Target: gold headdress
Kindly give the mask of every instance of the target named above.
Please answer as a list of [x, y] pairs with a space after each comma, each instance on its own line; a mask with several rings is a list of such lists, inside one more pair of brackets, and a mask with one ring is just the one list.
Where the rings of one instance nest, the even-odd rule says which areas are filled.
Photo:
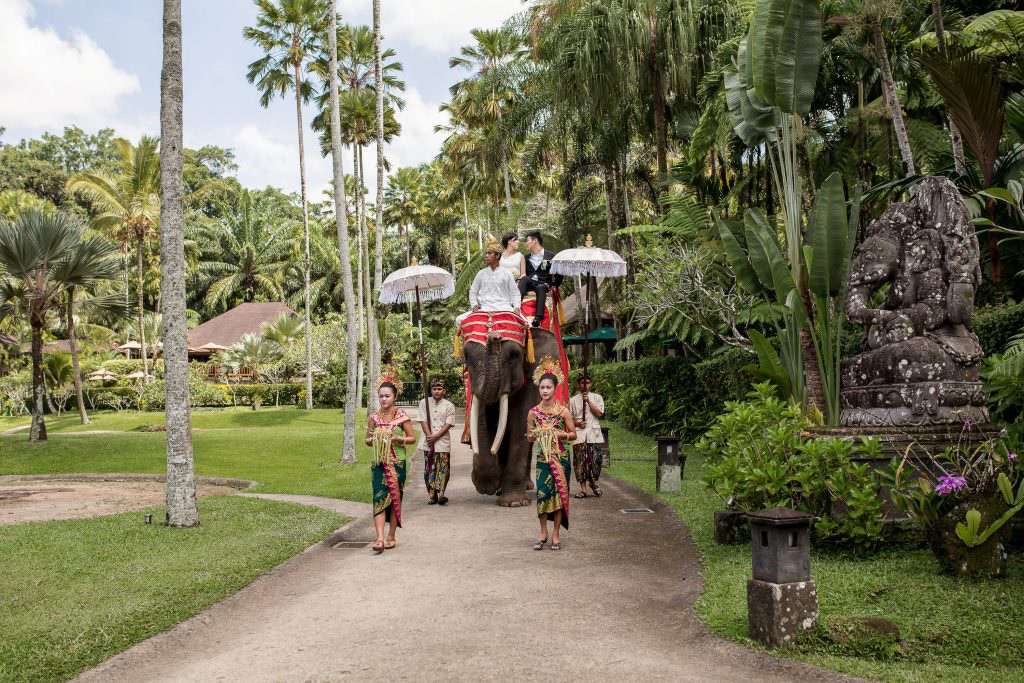
[[533, 376], [533, 382], [538, 385], [544, 374], [551, 374], [555, 376], [560, 384], [564, 382], [565, 378], [560, 365], [559, 361], [550, 356], [544, 356], [539, 361], [536, 366]]
[[485, 243], [485, 252], [493, 252], [499, 254], [501, 254], [504, 250], [499, 241], [492, 235], [487, 235], [487, 240]]
[[392, 366], [387, 366], [382, 368], [381, 372], [376, 381], [375, 390], [379, 392], [379, 390], [383, 384], [390, 383], [394, 385], [396, 390], [396, 394], [401, 394], [404, 388], [404, 384], [400, 377], [398, 369]]

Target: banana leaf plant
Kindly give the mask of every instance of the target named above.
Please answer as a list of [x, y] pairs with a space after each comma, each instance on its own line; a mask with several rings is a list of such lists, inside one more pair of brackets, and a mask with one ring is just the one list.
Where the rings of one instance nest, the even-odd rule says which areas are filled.
[[[825, 397], [825, 417], [829, 424], [838, 424], [840, 415], [841, 335], [848, 274], [860, 205], [859, 196], [855, 196], [848, 213], [842, 178], [833, 172], [819, 188], [806, 234], [797, 245], [803, 256], [793, 267], [777, 241], [777, 231], [759, 208], [748, 209], [744, 217], [742, 243], [732, 228], [716, 215], [715, 220], [724, 250], [741, 288], [774, 303], [779, 314], [774, 323], [780, 348], [778, 352], [756, 329], [747, 331], [758, 357], [758, 365], [749, 367], [753, 372], [768, 379], [793, 401], [802, 404], [806, 401], [800, 340], [800, 332], [805, 329], [813, 340], [817, 369], [822, 379]], [[807, 282], [810, 307], [798, 286], [798, 282]]]

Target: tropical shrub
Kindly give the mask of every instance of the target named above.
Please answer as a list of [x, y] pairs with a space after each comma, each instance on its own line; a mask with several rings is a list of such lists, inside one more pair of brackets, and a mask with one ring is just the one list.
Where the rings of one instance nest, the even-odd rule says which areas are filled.
[[958, 444], [935, 455], [924, 449], [909, 449], [903, 457], [894, 459], [891, 477], [891, 496], [895, 506], [906, 513], [924, 529], [930, 548], [944, 571], [962, 576], [1001, 576], [1005, 575], [1006, 555], [1004, 546], [1009, 534], [1009, 522], [1024, 509], [1024, 478], [1018, 465], [1018, 456], [1009, 441], [985, 439], [977, 441], [973, 438], [973, 425], [967, 421]]
[[717, 494], [730, 506], [747, 512], [779, 506], [803, 510], [820, 518], [814, 529], [817, 539], [842, 541], [861, 549], [871, 549], [882, 543], [884, 516], [878, 490], [883, 480], [868, 465], [854, 462], [854, 455], [876, 456], [879, 448], [875, 442], [856, 443], [840, 439], [803, 439], [800, 432], [810, 424], [800, 407], [780, 398], [774, 385], [767, 382], [755, 385], [745, 401], [729, 401], [723, 414], [719, 416], [696, 446], [705, 459], [705, 482], [709, 490]]
[[980, 307], [974, 312], [972, 326], [979, 339], [984, 353], [988, 356], [1004, 352], [1008, 346], [1012, 337], [1021, 333], [1024, 328], [1024, 302], [997, 306]]
[[[651, 435], [674, 435], [689, 441], [699, 437], [722, 409], [726, 401], [742, 398], [750, 387], [749, 377], [742, 368], [751, 362], [753, 356], [742, 349], [735, 348], [703, 361], [679, 357], [651, 357], [623, 363], [613, 363], [590, 366], [589, 371], [594, 383], [594, 391], [604, 397], [608, 416], [619, 421], [630, 430]], [[573, 372], [570, 381], [574, 388], [579, 370]]]

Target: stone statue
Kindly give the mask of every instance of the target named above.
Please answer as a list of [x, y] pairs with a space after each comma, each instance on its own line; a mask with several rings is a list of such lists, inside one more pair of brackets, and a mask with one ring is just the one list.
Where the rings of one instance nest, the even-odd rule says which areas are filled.
[[[842, 424], [848, 426], [893, 426], [948, 425], [970, 421], [980, 424], [988, 421], [986, 398], [977, 376], [982, 350], [971, 326], [975, 291], [981, 281], [978, 244], [966, 208], [954, 184], [944, 177], [927, 177], [912, 189], [910, 201], [893, 204], [872, 224], [851, 265], [845, 309], [850, 320], [866, 326], [861, 353], [842, 362]], [[888, 284], [883, 303], [876, 309], [878, 292]]]

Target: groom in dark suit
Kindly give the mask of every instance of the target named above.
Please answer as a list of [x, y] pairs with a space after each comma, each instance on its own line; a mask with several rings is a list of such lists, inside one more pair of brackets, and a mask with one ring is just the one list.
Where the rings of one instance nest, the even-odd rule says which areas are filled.
[[536, 327], [540, 326], [546, 314], [546, 300], [548, 292], [552, 287], [558, 287], [562, 281], [562, 276], [550, 273], [551, 262], [556, 254], [543, 248], [543, 239], [539, 231], [533, 231], [526, 234], [526, 243], [527, 249], [525, 269], [525, 276], [520, 279], [518, 284], [521, 296], [525, 297], [527, 293], [534, 292], [536, 296], [536, 313], [532, 325]]

